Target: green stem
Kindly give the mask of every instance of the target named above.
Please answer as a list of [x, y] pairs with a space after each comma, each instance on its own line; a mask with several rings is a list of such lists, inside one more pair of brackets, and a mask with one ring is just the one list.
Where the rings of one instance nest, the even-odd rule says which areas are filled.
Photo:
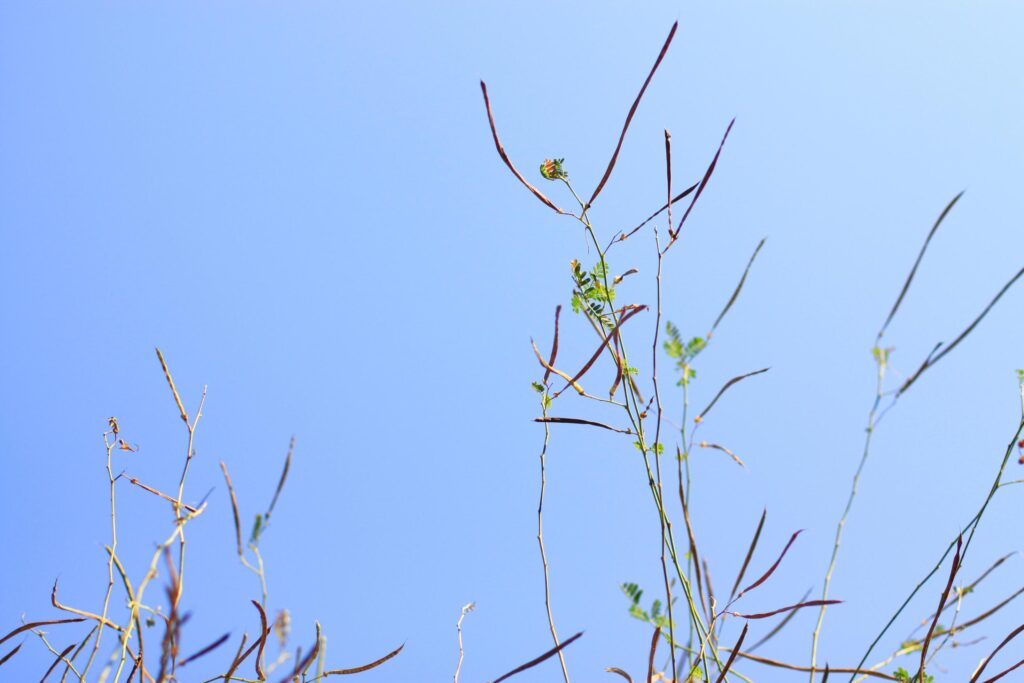
[[[828, 599], [831, 580], [836, 564], [839, 550], [844, 529], [858, 491], [859, 480], [870, 455], [872, 440], [876, 424], [876, 416], [883, 394], [883, 387], [886, 365], [886, 360], [884, 356], [879, 356], [875, 399], [869, 412], [864, 445], [862, 456], [852, 481], [850, 493], [844, 510], [837, 526], [834, 544], [828, 569], [825, 576], [822, 597], [823, 602]], [[815, 628], [812, 635], [812, 642], [810, 668], [810, 682], [814, 683], [817, 653], [819, 638], [827, 606], [823, 604], [820, 608]]]

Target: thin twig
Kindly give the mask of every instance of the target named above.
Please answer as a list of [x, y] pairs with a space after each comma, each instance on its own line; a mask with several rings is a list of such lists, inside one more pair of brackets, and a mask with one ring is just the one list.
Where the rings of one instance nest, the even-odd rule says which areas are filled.
[[[654, 448], [654, 457], [656, 469], [656, 482], [659, 498], [664, 500], [661, 465], [661, 431], [663, 412], [657, 371], [658, 347], [662, 310], [662, 278], [663, 256], [660, 247], [660, 237], [656, 223], [654, 227], [655, 249], [657, 256], [655, 320], [651, 351], [652, 382], [656, 409]], [[673, 678], [677, 675], [675, 640], [674, 602], [669, 577], [666, 557], [668, 520], [663, 514], [659, 519], [661, 539], [660, 557], [666, 600], [669, 627], [670, 657]], [[666, 196], [670, 205], [672, 194], [672, 171], [671, 134], [666, 128], [664, 132], [666, 164]], [[669, 211], [669, 229], [671, 229], [671, 207]], [[691, 528], [687, 525], [688, 533]], [[692, 533], [690, 537], [692, 547]]]
[[[548, 422], [544, 420], [544, 438], [539, 458], [540, 464], [540, 488], [537, 515], [537, 538], [543, 574], [544, 594], [545, 607], [549, 628], [555, 648], [560, 645], [551, 604], [551, 595], [548, 560], [544, 543], [543, 530], [543, 510], [546, 487], [546, 459], [550, 436], [550, 427]], [[548, 393], [550, 389], [548, 382], [549, 376], [546, 372], [544, 382], [544, 392], [541, 397], [541, 405], [542, 417], [546, 419], [550, 401]], [[558, 654], [565, 683], [569, 683], [569, 676], [563, 653], [559, 649]], [[552, 362], [556, 355], [557, 349], [557, 326], [558, 316], [556, 312], [556, 329], [551, 356]]]
[[457, 632], [459, 655], [457, 666], [454, 675], [454, 683], [458, 683], [459, 676], [463, 662], [464, 654], [462, 634], [462, 623], [466, 615], [474, 609], [475, 605], [472, 601], [462, 607], [460, 616], [457, 622]]

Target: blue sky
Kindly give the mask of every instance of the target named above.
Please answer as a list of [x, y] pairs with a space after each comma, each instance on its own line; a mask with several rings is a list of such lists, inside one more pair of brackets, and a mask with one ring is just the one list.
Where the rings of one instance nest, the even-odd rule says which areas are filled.
[[[268, 505], [291, 435], [298, 439], [290, 478], [263, 543], [272, 608], [291, 609], [296, 643], [308, 647], [318, 618], [328, 637], [329, 666], [357, 666], [406, 642], [405, 652], [363, 680], [439, 680], [452, 675], [457, 657], [455, 622], [463, 603], [478, 603], [464, 623], [464, 681], [491, 679], [549, 647], [535, 530], [540, 440], [530, 337], [548, 343], [554, 305], [569, 303], [568, 261], [593, 259], [577, 225], [548, 211], [519, 186], [494, 153], [477, 82], [486, 79], [505, 148], [533, 182], [544, 157], [564, 157], [574, 183], [586, 192], [602, 174], [629, 106], [673, 21], [680, 30], [631, 127], [621, 158], [591, 217], [602, 235], [633, 226], [664, 201], [663, 128], [673, 132], [676, 183], [699, 179], [731, 118], [737, 120], [714, 176], [666, 265], [664, 313], [688, 335], [704, 333], [727, 298], [757, 240], [768, 239], [742, 295], [700, 361], [694, 403], [704, 403], [734, 374], [772, 366], [726, 395], [703, 434], [743, 455], [746, 472], [711, 450], [694, 454], [694, 523], [717, 586], [730, 585], [762, 508], [769, 516], [755, 568], [766, 568], [794, 530], [806, 529], [774, 577], [744, 609], [770, 609], [819, 589], [874, 393], [870, 348], [929, 227], [952, 196], [967, 189], [935, 239], [885, 343], [893, 346], [893, 372], [909, 375], [938, 340], [951, 340], [1024, 263], [1022, 9], [1010, 3], [565, 3], [103, 3], [49, 3], [0, 7], [0, 328], [0, 520], [5, 549], [0, 631], [53, 614], [48, 592], [59, 575], [63, 602], [98, 610], [106, 583], [109, 513], [102, 433], [111, 414], [140, 452], [116, 455], [115, 467], [159, 489], [176, 488], [186, 436], [152, 348], [162, 347], [190, 411], [209, 387], [185, 499], [210, 505], [190, 527], [183, 652], [194, 651], [225, 631], [254, 633], [258, 583], [237, 561], [220, 459], [230, 468], [245, 519]], [[902, 598], [982, 503], [1021, 414], [1014, 370], [1024, 365], [1020, 341], [1023, 292], [1012, 290], [970, 338], [921, 379], [880, 425], [831, 591], [847, 601], [829, 611], [819, 661], [852, 666]], [[651, 631], [628, 616], [618, 583], [636, 580], [652, 595], [660, 578], [657, 523], [636, 452], [620, 437], [567, 426], [552, 430], [545, 528], [556, 620], [563, 634], [587, 631], [566, 653], [575, 679], [598, 680], [607, 665], [642, 672]], [[168, 506], [121, 480], [118, 491], [121, 554], [131, 575], [141, 578], [154, 544], [170, 533]], [[963, 571], [968, 579], [1020, 544], [1020, 492], [1010, 486], [995, 497]], [[957, 681], [1016, 624], [1010, 608], [981, 627], [989, 640], [938, 659]], [[1021, 557], [1014, 556], [962, 608], [966, 619], [1018, 589]], [[806, 664], [814, 615], [808, 610], [760, 654]], [[4, 670], [14, 680], [40, 675], [51, 657], [33, 636]], [[889, 653], [938, 600], [938, 583], [928, 586], [877, 655]], [[584, 321], [564, 315], [562, 356], [583, 362], [593, 345]], [[647, 241], [616, 256], [612, 268], [652, 265]], [[554, 680], [561, 672], [549, 661], [518, 680]], [[756, 680], [790, 680], [749, 663], [740, 670]], [[645, 302], [651, 291], [639, 282], [619, 295]], [[70, 643], [77, 632], [52, 630], [56, 645]]]

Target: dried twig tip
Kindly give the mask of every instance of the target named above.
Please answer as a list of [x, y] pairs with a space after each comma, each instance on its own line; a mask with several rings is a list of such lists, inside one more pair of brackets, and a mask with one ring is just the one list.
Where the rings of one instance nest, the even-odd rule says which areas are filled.
[[167, 381], [171, 390], [182, 419], [187, 424], [190, 422], [168, 367], [162, 354], [161, 350], [157, 347], [156, 352]]

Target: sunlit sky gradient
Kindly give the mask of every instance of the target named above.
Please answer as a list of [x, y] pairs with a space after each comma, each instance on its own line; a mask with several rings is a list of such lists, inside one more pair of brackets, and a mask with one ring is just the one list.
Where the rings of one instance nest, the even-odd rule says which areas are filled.
[[[518, 184], [494, 153], [477, 82], [486, 78], [506, 150], [534, 183], [541, 159], [561, 156], [582, 193], [595, 186], [612, 152], [623, 118], [673, 21], [680, 31], [634, 120], [616, 170], [592, 213], [602, 236], [633, 226], [664, 201], [663, 128], [673, 132], [676, 185], [699, 179], [731, 118], [737, 119], [715, 174], [665, 267], [665, 313], [688, 336], [704, 333], [728, 297], [758, 239], [768, 239], [744, 291], [699, 362], [692, 403], [702, 407], [729, 377], [765, 366], [772, 370], [729, 391], [702, 427], [703, 436], [742, 455], [747, 471], [713, 450], [694, 454], [693, 522], [718, 592], [729, 589], [763, 507], [768, 521], [750, 572], [764, 572], [794, 530], [805, 529], [772, 579], [736, 609], [762, 612], [819, 590], [874, 393], [873, 341], [935, 216], [957, 192], [967, 189], [935, 239], [885, 343], [893, 346], [893, 383], [912, 372], [937, 341], [953, 339], [1024, 262], [1024, 42], [1024, 9], [1010, 2], [552, 3], [45, 3], [0, 5], [0, 453], [1, 633], [28, 619], [55, 618], [48, 594], [58, 576], [62, 602], [98, 611], [107, 579], [109, 511], [102, 432], [112, 414], [139, 453], [115, 453], [115, 468], [162, 490], [176, 490], [187, 438], [153, 350], [162, 347], [189, 411], [210, 387], [184, 498], [209, 507], [188, 529], [183, 656], [230, 630], [232, 643], [180, 673], [189, 682], [221, 671], [243, 632], [256, 633], [258, 581], [238, 563], [220, 459], [230, 468], [245, 524], [270, 501], [291, 434], [298, 440], [290, 477], [263, 542], [271, 609], [291, 609], [295, 645], [310, 646], [315, 618], [328, 636], [329, 667], [356, 667], [406, 643], [402, 654], [361, 681], [450, 680], [457, 658], [455, 623], [463, 603], [478, 603], [464, 623], [463, 682], [490, 680], [550, 647], [535, 534], [541, 431], [531, 382], [541, 375], [529, 343], [549, 344], [554, 306], [568, 303], [570, 259], [594, 260], [578, 225], [547, 210]], [[1024, 292], [1014, 289], [964, 343], [918, 381], [883, 421], [844, 540], [832, 592], [847, 602], [828, 611], [819, 662], [853, 666], [892, 612], [982, 503], [1021, 414], [1014, 369], [1024, 366]], [[657, 521], [637, 454], [623, 437], [582, 427], [556, 426], [550, 447], [545, 528], [556, 622], [563, 635], [586, 631], [566, 652], [575, 681], [601, 680], [612, 665], [642, 677], [651, 631], [628, 616], [618, 583], [638, 581], [652, 598], [660, 581]], [[166, 504], [121, 480], [118, 485], [119, 552], [136, 584], [172, 521]], [[1021, 549], [1021, 489], [1007, 487], [993, 500], [962, 573], [970, 581], [1001, 555]], [[961, 680], [1020, 619], [1015, 605], [961, 638], [989, 640], [939, 655], [938, 679]], [[962, 622], [1020, 588], [1021, 558], [1015, 555], [962, 605]], [[758, 654], [806, 664], [815, 614], [808, 609]], [[52, 658], [31, 634], [0, 645], [26, 644], [0, 672], [2, 681], [37, 680]], [[889, 654], [938, 601], [944, 567], [871, 659]], [[594, 348], [584, 321], [563, 314], [562, 359], [581, 364]], [[653, 248], [647, 233], [611, 259], [613, 271], [635, 266], [650, 276]], [[758, 682], [807, 678], [747, 663], [738, 669]], [[554, 659], [517, 678], [523, 683], [561, 678]], [[623, 301], [650, 300], [639, 275], [618, 292]], [[49, 630], [59, 649], [84, 633], [76, 626]], [[681, 397], [666, 378], [665, 407], [678, 423]], [[607, 419], [589, 406], [566, 404], [558, 413]], [[655, 323], [649, 314], [633, 323], [636, 345]], [[765, 634], [775, 621], [752, 624], [751, 639]], [[1014, 455], [1007, 478], [1024, 477]]]

